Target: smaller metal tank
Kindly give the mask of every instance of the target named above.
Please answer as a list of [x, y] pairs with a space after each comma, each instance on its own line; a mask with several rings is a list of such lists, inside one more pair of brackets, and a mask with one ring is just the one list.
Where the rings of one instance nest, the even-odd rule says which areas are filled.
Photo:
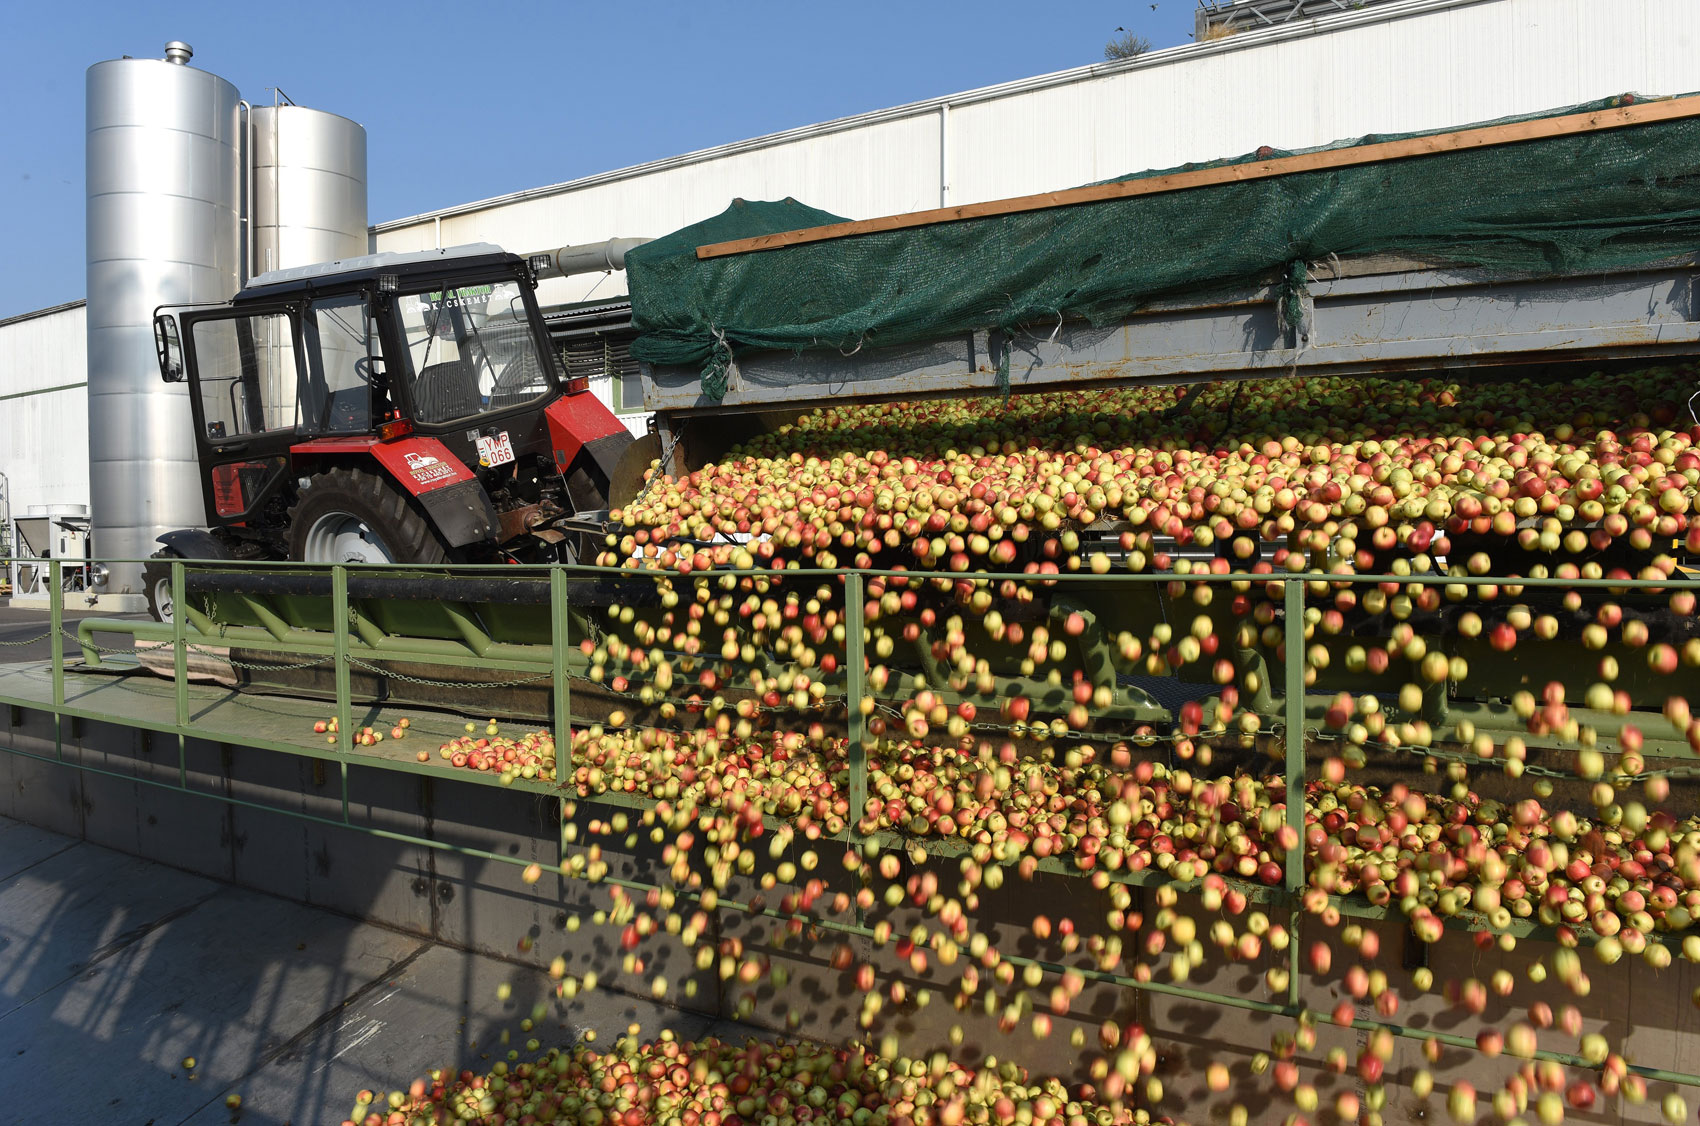
[[[364, 128], [346, 117], [290, 104], [254, 107], [250, 114], [249, 226], [248, 278], [272, 271], [359, 256], [368, 251], [367, 192], [367, 142]], [[321, 326], [321, 346], [330, 370], [351, 370], [355, 360], [366, 353], [365, 326], [338, 321], [333, 332]], [[295, 401], [294, 388], [269, 388], [263, 400], [282, 411]], [[284, 379], [290, 366], [280, 363], [269, 368]], [[290, 425], [294, 418], [268, 418], [269, 425]], [[288, 341], [261, 341], [263, 347], [288, 347]], [[341, 362], [333, 353], [349, 353]]]
[[252, 108], [250, 134], [252, 148], [250, 277], [270, 271], [362, 255], [368, 252], [367, 187], [367, 140], [364, 128], [349, 119], [323, 111], [287, 104]]

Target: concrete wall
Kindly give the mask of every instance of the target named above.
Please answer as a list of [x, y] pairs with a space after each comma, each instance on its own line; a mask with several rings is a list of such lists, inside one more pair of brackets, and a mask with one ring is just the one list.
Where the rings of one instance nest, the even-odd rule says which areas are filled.
[[[695, 1012], [741, 1016], [758, 1025], [834, 1042], [895, 1032], [911, 1056], [942, 1048], [970, 1066], [992, 1055], [1047, 1073], [1086, 1077], [1101, 1022], [1141, 1023], [1155, 1041], [1163, 1095], [1152, 1112], [1194, 1122], [1226, 1122], [1232, 1102], [1245, 1103], [1254, 1123], [1280, 1123], [1293, 1109], [1252, 1061], [1291, 1020], [1104, 984], [1089, 985], [1045, 1041], [1033, 1039], [1026, 1020], [1009, 1036], [977, 1004], [960, 1013], [948, 1003], [965, 963], [915, 972], [865, 938], [802, 934], [771, 941], [771, 921], [726, 908], [715, 912], [707, 943], [739, 939], [790, 975], [783, 990], [763, 978], [749, 1013], [736, 1013], [744, 988], [695, 967], [695, 950], [665, 933], [642, 942], [643, 972], [622, 974], [618, 926], [595, 926], [588, 916], [610, 904], [609, 889], [555, 874], [561, 806], [551, 798], [453, 779], [350, 768], [350, 816], [353, 823], [537, 862], [546, 873], [536, 885], [524, 884], [520, 867], [380, 838], [143, 784], [137, 778], [177, 783], [177, 740], [115, 725], [65, 721], [58, 733], [46, 712], [0, 709], [0, 814], [181, 868], [516, 962], [543, 966], [562, 953], [574, 975], [594, 969], [614, 989], [643, 995], [656, 976], [668, 979], [670, 1002]], [[1396, 1021], [1411, 1028], [1473, 1035], [1484, 1024], [1507, 1029], [1534, 1000], [1579, 1005], [1586, 1031], [1601, 1031], [1637, 1064], [1689, 1071], [1700, 1069], [1700, 1020], [1687, 997], [1700, 980], [1700, 967], [1679, 961], [1661, 973], [1630, 957], [1609, 970], [1585, 957], [1593, 992], [1579, 1000], [1555, 984], [1530, 985], [1526, 967], [1551, 947], [1527, 938], [1512, 953], [1484, 950], [1458, 929], [1437, 945], [1414, 950], [1434, 970], [1435, 989], [1418, 993], [1403, 968], [1407, 930], [1400, 923], [1372, 923], [1383, 939], [1378, 962], [1400, 998]], [[184, 763], [189, 788], [335, 821], [342, 816], [337, 764], [191, 739]], [[1084, 879], [1041, 875], [1029, 884], [1012, 875], [1000, 891], [984, 891], [972, 923], [1001, 950], [1060, 964], [1087, 965], [1088, 957], [1032, 935], [1034, 913], [1077, 920], [1086, 934], [1100, 929], [1106, 898]], [[1481, 1094], [1480, 1111], [1520, 1061], [1448, 1048], [1435, 1068], [1436, 1093], [1417, 1100], [1407, 1087], [1422, 1062], [1420, 1040], [1400, 1039], [1389, 1067], [1386, 1124], [1426, 1126], [1445, 1115], [1448, 1084], [1467, 1078]], [[1332, 1075], [1323, 1064], [1329, 1048], [1342, 1047], [1354, 1062], [1367, 1034], [1323, 1023], [1314, 1049], [1298, 1053], [1302, 1082], [1316, 1083], [1326, 1109], [1339, 1091], [1364, 1091], [1354, 1072]], [[903, 980], [911, 1000], [887, 1007], [868, 1030], [856, 1022], [862, 995], [830, 961], [839, 943], [880, 970], [880, 989]], [[1272, 1000], [1261, 977], [1277, 955], [1255, 963], [1229, 963], [1211, 955], [1188, 983], [1227, 995]], [[1485, 978], [1503, 966], [1519, 979], [1512, 997], [1491, 999], [1483, 1018], [1467, 1017], [1440, 996], [1447, 979]], [[1304, 940], [1328, 939], [1336, 949], [1332, 971], [1301, 978], [1301, 998], [1313, 1010], [1329, 1012], [1346, 994], [1341, 978], [1350, 961], [1337, 932], [1310, 921]], [[657, 846], [644, 837], [635, 848], [600, 837], [613, 876], [667, 884]], [[1652, 1099], [1638, 1108], [1604, 1098], [1593, 1111], [1568, 1113], [1572, 1123], [1652, 1123], [1666, 1085], [1652, 1084]], [[788, 886], [758, 887], [773, 860], [758, 846], [758, 869], [734, 880], [728, 896], [776, 905]], [[850, 891], [833, 844], [819, 841], [820, 875], [831, 891]], [[888, 917], [900, 936], [922, 919], [918, 910], [870, 911], [868, 922]], [[1204, 1070], [1217, 1061], [1229, 1066], [1234, 1085], [1224, 1094], [1207, 1090]], [[581, 802], [571, 820], [580, 827], [617, 811]], [[1212, 914], [1185, 896], [1175, 909], [1198, 920], [1203, 938]], [[956, 862], [930, 860], [942, 888], [955, 886]], [[1132, 910], [1154, 917], [1154, 894], [1135, 888]], [[1167, 982], [1167, 959], [1141, 958], [1130, 949], [1123, 968], [1143, 959]], [[1575, 1043], [1555, 1032], [1543, 1034], [1540, 1046], [1564, 1050]], [[928, 986], [939, 992], [924, 1009], [912, 999]], [[1009, 996], [985, 974], [981, 991]], [[1337, 1126], [1331, 1108], [1310, 1119]], [[66, 760], [35, 762], [7, 750]], [[960, 1045], [948, 1037], [952, 1024], [963, 1026]], [[114, 773], [113, 778], [78, 770], [77, 764]], [[1356, 1013], [1372, 1019], [1375, 1009], [1360, 1001]], [[1077, 1029], [1088, 1046], [1070, 1046]]]

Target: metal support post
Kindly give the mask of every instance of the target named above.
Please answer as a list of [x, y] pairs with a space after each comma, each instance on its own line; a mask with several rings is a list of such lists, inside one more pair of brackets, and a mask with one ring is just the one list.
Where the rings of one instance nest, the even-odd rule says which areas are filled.
[[51, 655], [53, 674], [53, 700], [55, 708], [63, 707], [65, 700], [64, 665], [64, 604], [62, 582], [62, 561], [56, 558], [50, 562], [50, 607]]
[[55, 558], [49, 563], [50, 577], [50, 613], [52, 681], [54, 711], [53, 722], [56, 759], [63, 761], [63, 716], [60, 710], [65, 702], [62, 564], [61, 560]]
[[186, 621], [186, 577], [184, 564], [181, 559], [174, 558], [171, 563], [170, 579], [172, 591], [173, 669], [178, 752], [179, 784], [182, 789], [188, 789], [187, 778], [186, 730], [189, 724]]
[[1285, 637], [1285, 719], [1284, 738], [1286, 822], [1295, 835], [1284, 859], [1284, 886], [1291, 898], [1288, 1001], [1293, 1007], [1299, 1004], [1301, 897], [1305, 887], [1304, 840], [1305, 825], [1304, 650], [1304, 584], [1296, 579], [1289, 579], [1284, 583]]
[[338, 728], [338, 750], [344, 754], [352, 753], [352, 741], [351, 668], [349, 658], [349, 624], [348, 579], [346, 566], [339, 564], [332, 566], [333, 627], [333, 642], [335, 670], [336, 716]]
[[862, 706], [866, 693], [866, 676], [864, 650], [864, 578], [859, 574], [852, 572], [845, 575], [846, 683], [849, 823], [847, 829], [852, 839], [860, 840], [859, 823], [865, 814], [867, 796], [866, 724]]
[[[332, 567], [332, 580], [336, 700], [339, 750], [345, 756], [353, 751], [351, 667], [349, 661], [349, 614], [347, 572], [345, 565], [338, 564]], [[347, 759], [339, 761], [342, 816], [343, 824], [349, 823], [349, 771]]]
[[551, 647], [553, 702], [553, 726], [557, 782], [570, 777], [572, 735], [570, 703], [570, 684], [567, 668], [567, 650], [570, 643], [570, 623], [567, 575], [559, 566], [553, 566], [550, 572]]
[[186, 727], [189, 719], [188, 707], [187, 656], [185, 591], [186, 584], [185, 567], [182, 560], [174, 558], [170, 565], [170, 578], [172, 593], [172, 612], [175, 710], [176, 724], [180, 729]]

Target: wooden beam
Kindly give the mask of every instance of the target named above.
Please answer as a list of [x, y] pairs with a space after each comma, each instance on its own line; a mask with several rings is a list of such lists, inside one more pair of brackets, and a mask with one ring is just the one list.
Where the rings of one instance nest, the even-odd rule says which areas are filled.
[[1187, 190], [1195, 188], [1520, 143], [1700, 116], [1700, 94], [1585, 112], [1322, 151], [1232, 165], [1219, 166], [1053, 192], [827, 225], [699, 246], [696, 253], [700, 260], [887, 231], [915, 228], [942, 223]]

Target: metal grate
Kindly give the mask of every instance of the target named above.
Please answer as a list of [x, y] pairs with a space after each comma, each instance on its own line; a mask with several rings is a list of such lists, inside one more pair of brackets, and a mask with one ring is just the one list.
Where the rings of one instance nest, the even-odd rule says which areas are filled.
[[569, 379], [584, 377], [594, 380], [608, 379], [611, 383], [612, 404], [617, 412], [626, 413], [642, 409], [642, 393], [639, 378], [639, 362], [630, 356], [628, 349], [636, 334], [629, 330], [614, 330], [572, 337], [560, 341], [561, 357], [564, 374]]
[[1251, 30], [1362, 9], [1392, 1], [1388, 0], [1199, 0], [1195, 16], [1195, 39], [1215, 38], [1241, 31]]

